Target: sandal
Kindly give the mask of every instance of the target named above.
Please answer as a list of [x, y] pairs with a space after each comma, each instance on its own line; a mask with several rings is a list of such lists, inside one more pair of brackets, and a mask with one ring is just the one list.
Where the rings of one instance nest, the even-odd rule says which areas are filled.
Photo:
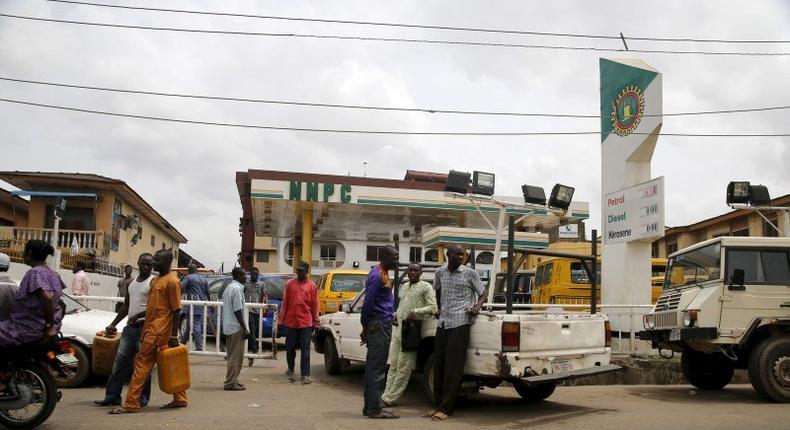
[[376, 415], [368, 415], [368, 418], [375, 419], [396, 419], [400, 418], [399, 416], [389, 411], [382, 410]]
[[121, 414], [129, 414], [138, 412], [136, 411], [131, 411], [121, 407], [118, 408], [114, 408], [109, 411], [108, 410], [108, 414], [116, 415]]
[[434, 416], [437, 412], [436, 410], [431, 410], [422, 415], [423, 418], [430, 418]]
[[444, 421], [449, 419], [450, 417], [446, 414], [442, 412], [438, 411], [431, 417], [431, 421]]
[[186, 408], [188, 404], [182, 403], [178, 403], [174, 401], [173, 401], [159, 408], [162, 409], [167, 409]]

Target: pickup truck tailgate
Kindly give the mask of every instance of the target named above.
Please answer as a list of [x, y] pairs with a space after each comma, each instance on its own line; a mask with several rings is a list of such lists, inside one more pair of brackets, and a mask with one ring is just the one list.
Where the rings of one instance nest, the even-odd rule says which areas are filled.
[[520, 340], [520, 352], [530, 355], [534, 353], [570, 351], [593, 348], [603, 348], [605, 344], [605, 333], [604, 328], [605, 318], [601, 315], [566, 314], [519, 315], [521, 329]]

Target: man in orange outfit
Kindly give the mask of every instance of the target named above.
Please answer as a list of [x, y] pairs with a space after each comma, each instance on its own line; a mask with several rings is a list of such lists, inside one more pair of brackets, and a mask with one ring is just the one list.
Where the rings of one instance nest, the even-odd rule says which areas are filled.
[[[159, 250], [154, 257], [154, 268], [160, 275], [150, 283], [150, 291], [146, 311], [130, 317], [128, 323], [135, 323], [139, 318], [144, 317], [140, 348], [135, 360], [133, 374], [123, 407], [111, 410], [110, 414], [136, 413], [141, 409], [140, 398], [143, 387], [156, 362], [157, 351], [160, 346], [178, 347], [179, 343], [177, 334], [178, 324], [173, 323], [179, 321], [181, 309], [181, 291], [179, 279], [175, 273], [170, 271], [173, 255], [171, 250]], [[174, 394], [174, 400], [162, 407], [163, 409], [182, 408], [187, 406], [186, 392], [179, 392]]]

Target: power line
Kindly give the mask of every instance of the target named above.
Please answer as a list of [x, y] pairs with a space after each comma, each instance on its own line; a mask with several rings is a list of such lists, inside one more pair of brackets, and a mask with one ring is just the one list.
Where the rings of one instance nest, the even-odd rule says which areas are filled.
[[[80, 108], [58, 105], [39, 103], [22, 100], [0, 98], [1, 102], [67, 111], [119, 117], [160, 121], [186, 124], [272, 130], [285, 131], [354, 134], [439, 136], [564, 136], [599, 135], [600, 131], [529, 132], [525, 131], [513, 132], [427, 132], [376, 130], [314, 128], [274, 126], [265, 125], [219, 122], [192, 120], [145, 115], [131, 114]], [[770, 133], [766, 134], [750, 133], [741, 134], [687, 133], [660, 133], [661, 136], [678, 137], [739, 137], [743, 138], [758, 137], [790, 137], [790, 133]], [[641, 133], [635, 132], [634, 135], [649, 135], [652, 133]]]
[[[216, 16], [251, 18], [274, 20], [310, 22], [405, 28], [485, 33], [522, 35], [613, 40], [620, 40], [622, 36], [612, 35], [587, 34], [498, 29], [417, 24], [348, 20], [295, 17], [221, 12], [160, 8], [145, 7], [65, 0], [47, 0], [53, 2], [89, 6], [134, 10], [175, 13]], [[629, 40], [663, 42], [682, 42], [732, 44], [779, 44], [790, 43], [790, 40], [755, 40], [721, 39], [679, 38], [671, 38], [636, 36], [626, 36], [625, 39]]]
[[215, 30], [169, 27], [103, 23], [86, 21], [66, 20], [5, 14], [0, 14], [0, 17], [34, 21], [68, 24], [98, 27], [186, 33], [203, 34], [292, 38], [335, 40], [370, 41], [444, 45], [490, 47], [529, 49], [541, 49], [583, 51], [633, 53], [664, 54], [727, 56], [755, 56], [759, 57], [790, 56], [790, 52], [742, 52], [720, 51], [636, 49], [627, 50], [616, 48], [588, 47], [490, 42], [461, 41], [433, 39], [392, 38], [378, 37], [310, 34]]
[[[409, 108], [403, 107], [324, 103], [292, 101], [268, 99], [231, 97], [138, 90], [82, 85], [12, 78], [0, 76], [0, 81], [4, 81], [58, 87], [109, 92], [182, 98], [254, 103], [288, 105], [329, 108], [423, 113], [495, 116], [543, 117], [566, 118], [599, 119], [601, 115], [524, 112], [490, 111], [457, 110], [422, 108]], [[688, 116], [760, 112], [790, 109], [790, 104], [780, 106], [774, 106], [719, 110], [695, 111], [658, 114], [645, 114], [644, 117], [669, 116]]]

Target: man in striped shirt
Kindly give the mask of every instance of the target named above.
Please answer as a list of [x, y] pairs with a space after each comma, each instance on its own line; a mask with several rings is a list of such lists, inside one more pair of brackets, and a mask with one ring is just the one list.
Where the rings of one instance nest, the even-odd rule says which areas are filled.
[[439, 268], [435, 273], [434, 286], [440, 296], [440, 317], [434, 344], [434, 352], [437, 356], [434, 375], [434, 410], [430, 414], [432, 420], [445, 420], [454, 413], [455, 401], [461, 387], [470, 334], [470, 327], [485, 301], [485, 290], [475, 269], [462, 265], [466, 254], [463, 248], [457, 244], [452, 244], [447, 247], [447, 264]]

